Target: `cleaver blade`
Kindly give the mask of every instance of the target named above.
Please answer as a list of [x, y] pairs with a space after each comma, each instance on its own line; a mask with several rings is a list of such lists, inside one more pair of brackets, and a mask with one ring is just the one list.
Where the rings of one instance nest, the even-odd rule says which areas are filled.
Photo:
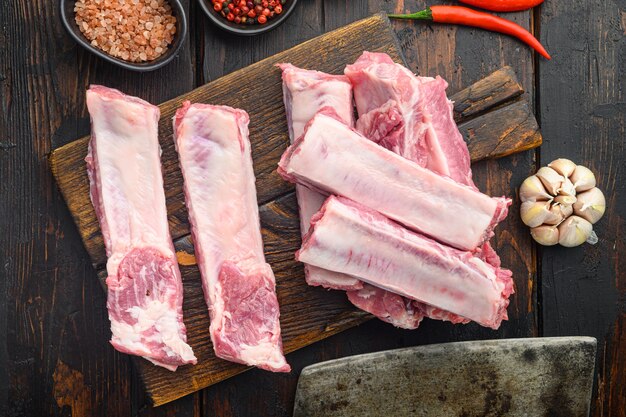
[[447, 416], [470, 417], [479, 416], [588, 417], [592, 390], [597, 340], [591, 337], [556, 337], [459, 342], [421, 346], [353, 356], [304, 367], [298, 382], [293, 417], [344, 417]]

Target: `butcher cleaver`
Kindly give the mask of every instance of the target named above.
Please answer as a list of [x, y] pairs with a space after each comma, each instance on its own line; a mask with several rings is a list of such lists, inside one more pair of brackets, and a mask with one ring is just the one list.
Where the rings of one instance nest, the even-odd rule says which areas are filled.
[[421, 346], [361, 355], [339, 359], [308, 366], [302, 372], [298, 384], [293, 417], [369, 417], [448, 416], [471, 417], [475, 416], [588, 417], [595, 362], [596, 339], [589, 337], [557, 337], [461, 342]]

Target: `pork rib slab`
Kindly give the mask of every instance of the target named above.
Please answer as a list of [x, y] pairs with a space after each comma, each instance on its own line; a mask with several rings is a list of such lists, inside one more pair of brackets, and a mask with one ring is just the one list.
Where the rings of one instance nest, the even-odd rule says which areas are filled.
[[196, 358], [187, 343], [182, 311], [183, 292], [181, 278], [168, 226], [161, 168], [158, 134], [159, 109], [143, 100], [125, 95], [116, 90], [94, 85], [87, 92], [87, 104], [93, 126], [86, 161], [90, 182], [90, 196], [100, 223], [107, 254], [107, 282], [108, 294], [107, 305], [112, 331], [111, 344], [121, 352], [142, 356], [155, 364], [173, 371], [180, 365], [196, 363]]
[[[339, 119], [350, 126], [354, 126], [352, 87], [346, 75], [332, 75], [317, 71], [302, 69], [287, 63], [277, 65], [282, 71], [283, 95], [291, 144], [304, 133], [304, 128], [317, 112], [323, 108], [332, 108]], [[322, 286], [329, 289], [354, 290], [362, 288], [361, 280], [335, 272], [304, 264], [306, 282], [313, 286]], [[305, 235], [309, 229], [311, 217], [321, 208], [326, 196], [300, 185], [296, 185], [296, 192], [299, 210], [301, 235]]]
[[375, 211], [345, 198], [330, 196], [320, 211], [312, 220], [312, 226], [297, 254], [297, 260], [356, 276], [373, 285], [475, 321], [485, 326], [496, 329], [507, 316], [508, 296], [512, 288], [509, 281], [502, 280], [497, 269], [468, 252], [458, 250], [441, 244], [420, 234], [408, 230]]
[[174, 120], [175, 142], [184, 179], [184, 186], [197, 260], [202, 278], [203, 287], [211, 318], [210, 333], [216, 355], [221, 358], [277, 372], [288, 372], [290, 368], [283, 355], [279, 317], [279, 307], [275, 291], [275, 277], [264, 257], [260, 226], [253, 168], [248, 137], [248, 116], [246, 112], [228, 107], [186, 103], [177, 112]]
[[438, 175], [374, 143], [327, 114], [318, 113], [309, 124], [304, 135], [286, 150], [280, 161], [278, 171], [286, 180], [349, 198], [369, 207], [373, 207], [388, 217], [451, 246], [465, 250], [474, 250], [492, 236], [495, 225], [506, 216], [510, 201], [503, 198], [491, 198], [474, 189]]

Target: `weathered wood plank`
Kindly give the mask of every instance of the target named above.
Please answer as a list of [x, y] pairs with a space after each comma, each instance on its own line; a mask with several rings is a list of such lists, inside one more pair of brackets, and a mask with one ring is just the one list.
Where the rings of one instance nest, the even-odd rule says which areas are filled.
[[547, 140], [541, 150], [541, 164], [545, 165], [555, 158], [565, 157], [588, 167], [596, 174], [598, 185], [607, 198], [606, 215], [593, 227], [600, 239], [596, 246], [586, 245], [571, 249], [556, 247], [540, 249], [541, 265], [544, 334], [548, 336], [578, 334], [594, 336], [598, 339], [597, 391], [594, 395], [592, 416], [626, 417], [626, 369], [624, 365], [626, 332], [625, 322], [626, 310], [626, 242], [625, 238], [626, 212], [626, 141], [626, 114], [625, 107], [626, 75], [625, 54], [626, 48], [624, 2], [619, 0], [575, 0], [567, 3], [547, 2], [542, 5], [540, 39], [553, 54], [552, 62], [540, 62], [540, 114]]
[[522, 100], [484, 114], [469, 121], [460, 123], [459, 128], [468, 145], [473, 162], [483, 159], [492, 159], [504, 157], [525, 150], [529, 150], [541, 146], [542, 138], [537, 122], [527, 100]]
[[482, 113], [504, 102], [507, 102], [521, 95], [524, 91], [517, 79], [515, 72], [509, 65], [496, 71], [483, 79], [449, 97], [454, 103], [455, 118], [458, 122], [464, 119], [468, 119], [474, 116]]

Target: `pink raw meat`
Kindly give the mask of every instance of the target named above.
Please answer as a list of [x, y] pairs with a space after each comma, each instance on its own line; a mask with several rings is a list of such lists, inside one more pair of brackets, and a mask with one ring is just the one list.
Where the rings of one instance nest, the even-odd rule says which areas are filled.
[[359, 308], [374, 315], [380, 319], [397, 327], [407, 329], [416, 329], [425, 315], [420, 310], [420, 306], [418, 302], [370, 284], [364, 284], [362, 289], [358, 290], [346, 291], [349, 301]]
[[[442, 78], [418, 77], [402, 66], [396, 63], [386, 54], [364, 52], [354, 65], [347, 66], [345, 73], [353, 83], [359, 116], [356, 127], [368, 138], [393, 151], [423, 166], [428, 166], [430, 161], [439, 161], [433, 167], [436, 171], [449, 176], [461, 183], [476, 188], [472, 180], [469, 151], [453, 119], [453, 104], [446, 96], [447, 83]], [[421, 306], [420, 310], [425, 312], [428, 317], [456, 322], [463, 322], [461, 318], [440, 310], [435, 311], [427, 306]], [[480, 250], [481, 257], [495, 267], [500, 267], [500, 259], [487, 241]], [[419, 146], [415, 137], [411, 137], [410, 131], [419, 133], [417, 139], [431, 146]], [[413, 127], [408, 131], [405, 126]]]
[[298, 260], [359, 277], [370, 284], [475, 321], [482, 325], [496, 329], [507, 316], [506, 309], [512, 289], [511, 280], [503, 279], [500, 270], [486, 263], [472, 253], [455, 249], [441, 244], [420, 234], [408, 230], [375, 211], [345, 198], [331, 196], [312, 220], [312, 226], [296, 256]]
[[506, 216], [510, 200], [503, 198], [491, 198], [470, 187], [441, 176], [379, 146], [335, 119], [323, 113], [318, 113], [309, 124], [303, 136], [287, 149], [281, 159], [278, 170], [284, 179], [333, 194], [344, 196], [376, 210], [390, 218], [444, 243], [463, 250], [473, 251], [492, 236], [494, 227]]
[[445, 92], [448, 84], [442, 78], [418, 77], [405, 67], [394, 62], [387, 54], [365, 52], [355, 63], [346, 67], [345, 72], [353, 86], [356, 105], [359, 116], [357, 129], [386, 148], [428, 169], [467, 185], [472, 185], [469, 153], [466, 145], [453, 119], [453, 105], [447, 98]]
[[[320, 109], [327, 107], [332, 108], [339, 119], [348, 125], [353, 126], [353, 110], [352, 87], [347, 77], [343, 75], [332, 75], [317, 71], [301, 69], [285, 62], [278, 65], [282, 71], [283, 89], [283, 94], [291, 144], [303, 134], [305, 126]], [[314, 286], [322, 286], [326, 288], [346, 290], [363, 288], [359, 279], [305, 264], [305, 276], [308, 284]], [[303, 236], [308, 232], [311, 217], [320, 209], [327, 196], [302, 186], [296, 185], [296, 193], [299, 207], [300, 223], [301, 232]]]
[[111, 344], [121, 352], [142, 356], [155, 364], [174, 371], [181, 365], [197, 362], [196, 358], [187, 343], [182, 311], [183, 292], [181, 277], [168, 226], [160, 158], [158, 135], [159, 108], [139, 99], [127, 96], [116, 90], [94, 85], [87, 92], [87, 104], [92, 123], [92, 133], [86, 160], [90, 183], [90, 196], [100, 223], [108, 258], [107, 267], [108, 309], [112, 333]]
[[253, 168], [248, 137], [248, 115], [245, 111], [223, 106], [186, 103], [177, 112], [174, 120], [175, 142], [184, 179], [184, 187], [197, 260], [211, 319], [210, 332], [216, 355], [221, 358], [277, 372], [289, 372], [290, 368], [283, 355], [279, 318], [280, 312], [275, 290], [275, 277], [264, 257], [260, 227]]

